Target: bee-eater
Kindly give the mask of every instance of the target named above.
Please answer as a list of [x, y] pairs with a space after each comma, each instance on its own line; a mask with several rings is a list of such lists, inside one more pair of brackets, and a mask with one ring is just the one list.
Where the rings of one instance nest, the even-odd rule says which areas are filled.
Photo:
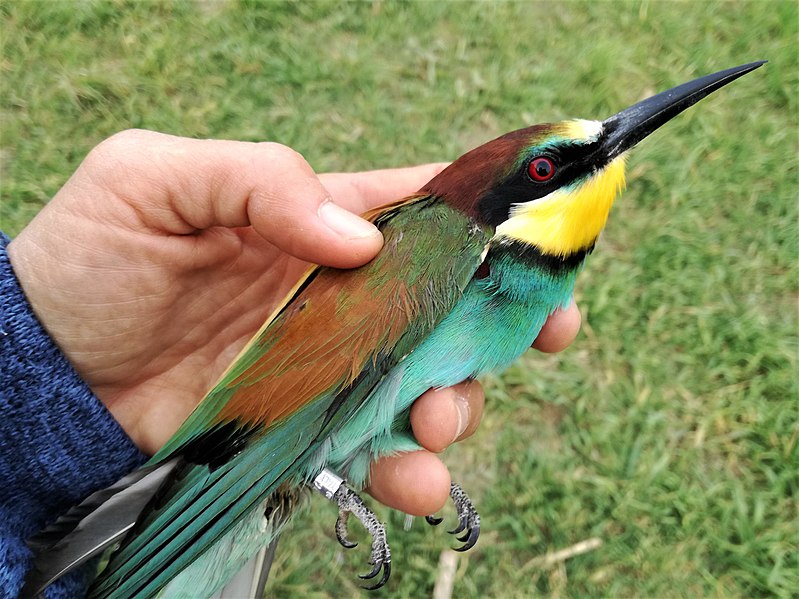
[[[369, 264], [353, 270], [314, 267], [305, 274], [168, 443], [144, 467], [75, 509], [50, 533], [30, 543], [41, 553], [25, 591], [32, 594], [72, 567], [116, 542], [122, 541], [89, 591], [92, 598], [203, 597], [212, 594], [252, 555], [277, 534], [307, 486], [315, 486], [339, 505], [337, 539], [348, 548], [347, 517], [354, 514], [372, 534], [370, 579], [381, 575], [373, 589], [384, 584], [390, 573], [390, 554], [384, 527], [355, 493], [367, 484], [370, 462], [382, 456], [421, 449], [410, 432], [408, 411], [414, 399], [431, 388], [446, 387], [506, 367], [531, 345], [550, 313], [570, 302], [577, 274], [594, 247], [623, 184], [625, 152], [670, 119], [715, 90], [763, 64], [756, 62], [705, 76], [642, 101], [603, 121], [574, 120], [533, 126], [508, 133], [463, 155], [415, 194], [367, 214], [385, 236], [384, 248]], [[450, 492], [459, 516], [464, 551], [477, 541], [480, 518], [464, 492], [454, 483]]]

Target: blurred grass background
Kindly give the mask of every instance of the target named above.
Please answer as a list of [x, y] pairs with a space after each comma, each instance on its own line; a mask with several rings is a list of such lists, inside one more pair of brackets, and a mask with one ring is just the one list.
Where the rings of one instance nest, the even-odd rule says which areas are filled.
[[[656, 91], [726, 67], [764, 58], [771, 62], [681, 116], [631, 153], [628, 189], [577, 286], [586, 324], [574, 346], [558, 357], [530, 353], [505, 375], [487, 380], [488, 404], [483, 426], [471, 441], [449, 451], [446, 460], [481, 509], [484, 535], [475, 550], [459, 557], [455, 597], [601, 596], [706, 597], [796, 596], [799, 586], [797, 510], [799, 411], [797, 404], [798, 140], [799, 19], [796, 2], [701, 2], [218, 2], [1, 2], [3, 50], [0, 65], [0, 225], [14, 236], [66, 180], [90, 148], [119, 129], [142, 127], [188, 136], [280, 141], [300, 151], [318, 171], [363, 169], [448, 159], [509, 129], [566, 117], [603, 118]], [[267, 590], [272, 597], [331, 597], [350, 595], [367, 556], [364, 546], [346, 554], [333, 540], [334, 507], [318, 500], [283, 538]], [[383, 596], [429, 597], [436, 579], [439, 556], [454, 540], [420, 522], [404, 533], [401, 515], [380, 510], [389, 523], [395, 573]], [[564, 561], [538, 558], [593, 538], [593, 550]]]

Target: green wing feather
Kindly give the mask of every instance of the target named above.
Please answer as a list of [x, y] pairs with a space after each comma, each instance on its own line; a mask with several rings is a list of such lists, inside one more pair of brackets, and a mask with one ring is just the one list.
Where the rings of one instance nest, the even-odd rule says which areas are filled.
[[479, 265], [490, 235], [467, 217], [433, 197], [414, 197], [378, 212], [374, 220], [385, 236], [384, 248], [372, 262], [356, 270], [313, 269], [256, 336], [153, 462], [180, 456], [185, 460], [168, 486], [161, 490], [144, 516], [92, 588], [91, 597], [150, 596], [203, 553], [287, 479], [298, 485], [313, 473], [304, 471], [303, 463], [335, 427], [363, 401], [383, 376], [422, 340], [453, 306]]

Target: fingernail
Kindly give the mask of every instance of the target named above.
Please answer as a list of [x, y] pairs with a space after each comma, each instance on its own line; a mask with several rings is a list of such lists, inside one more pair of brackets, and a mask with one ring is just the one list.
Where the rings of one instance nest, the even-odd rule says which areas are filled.
[[318, 210], [318, 214], [322, 220], [328, 227], [341, 236], [347, 239], [359, 239], [380, 236], [380, 232], [375, 226], [352, 213], [342, 208], [331, 201], [327, 200], [321, 204]]
[[453, 443], [455, 441], [465, 432], [469, 425], [470, 421], [470, 405], [468, 399], [460, 394], [456, 394], [454, 398], [454, 406], [455, 404], [458, 420], [457, 431], [453, 439]]

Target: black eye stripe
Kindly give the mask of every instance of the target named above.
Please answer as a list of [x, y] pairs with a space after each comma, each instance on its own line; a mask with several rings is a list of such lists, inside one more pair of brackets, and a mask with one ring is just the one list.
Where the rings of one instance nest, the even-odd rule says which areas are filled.
[[[527, 158], [501, 182], [487, 191], [480, 199], [477, 205], [482, 221], [495, 227], [507, 220], [512, 204], [526, 203], [545, 196], [562, 187], [569, 185], [574, 181], [595, 171], [596, 164], [592, 157], [598, 141], [585, 144], [566, 141], [558, 144], [535, 148], [531, 148]], [[554, 173], [548, 179], [536, 180], [530, 172], [531, 165], [537, 158], [547, 158], [554, 164]]]

